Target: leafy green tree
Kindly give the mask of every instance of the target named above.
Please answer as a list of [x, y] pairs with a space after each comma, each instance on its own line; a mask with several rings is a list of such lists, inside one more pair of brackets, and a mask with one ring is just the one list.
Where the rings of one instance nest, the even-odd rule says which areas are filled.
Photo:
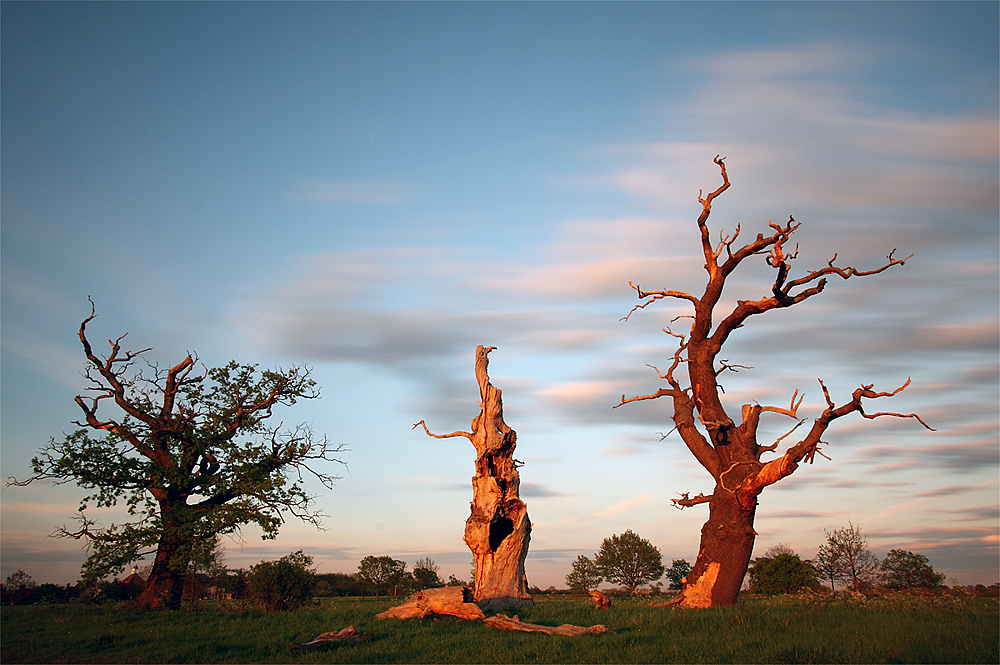
[[661, 578], [664, 572], [660, 550], [629, 529], [625, 533], [604, 539], [595, 560], [598, 569], [603, 578], [609, 582], [621, 584], [629, 587], [631, 595], [635, 593], [635, 589], [643, 584], [653, 582]]
[[859, 528], [849, 522], [849, 526], [825, 532], [828, 541], [818, 549], [817, 558], [825, 575], [830, 579], [849, 583], [856, 590], [871, 584], [876, 580], [879, 570], [879, 561], [868, 547], [867, 540]]
[[245, 594], [247, 599], [266, 612], [286, 611], [296, 609], [303, 606], [313, 597], [316, 585], [315, 572], [312, 567], [313, 559], [299, 550], [276, 561], [264, 561], [251, 567], [246, 576]]
[[413, 568], [412, 575], [415, 585], [419, 590], [444, 586], [443, 582], [438, 575], [439, 568], [431, 558], [427, 557], [416, 561]]
[[888, 587], [894, 589], [921, 587], [933, 587], [940, 586], [945, 581], [945, 575], [936, 573], [930, 564], [928, 558], [923, 555], [900, 549], [890, 549], [880, 566], [883, 583]]
[[683, 581], [691, 571], [692, 567], [685, 559], [673, 560], [671, 566], [667, 569], [665, 574], [669, 581], [669, 589], [674, 590], [680, 590], [683, 586]]
[[[258, 371], [257, 366], [231, 363], [197, 373], [197, 355], [191, 354], [167, 370], [150, 361], [137, 368], [147, 351], [122, 351], [123, 335], [110, 342], [110, 354], [99, 358], [86, 336], [86, 327], [95, 317], [93, 303], [91, 314], [82, 323], [78, 332], [87, 360], [88, 393], [74, 398], [84, 415], [79, 429], [58, 442], [54, 439], [32, 460], [33, 476], [25, 481], [10, 480], [10, 484], [23, 485], [39, 479], [52, 479], [58, 484], [73, 482], [89, 491], [78, 509], [79, 530], [60, 528], [53, 535], [87, 540], [90, 553], [81, 571], [84, 581], [99, 580], [127, 569], [133, 562], [156, 552], [147, 587], [135, 602], [147, 608], [179, 608], [184, 577], [192, 561], [210, 561], [217, 536], [237, 532], [246, 524], [258, 525], [264, 538], [275, 538], [286, 513], [318, 526], [321, 515], [312, 510], [312, 498], [303, 487], [303, 473], [312, 475], [328, 488], [337, 479], [316, 464], [334, 461], [344, 447], [331, 445], [325, 437], [317, 440], [305, 424], [289, 430], [267, 424], [275, 407], [319, 396], [307, 367]], [[124, 504], [133, 521], [101, 528], [85, 513], [92, 503], [98, 509]]]
[[596, 589], [604, 579], [596, 563], [585, 555], [579, 555], [572, 565], [572, 572], [566, 576], [565, 580], [567, 585], [572, 591], [580, 593], [585, 593], [592, 589]]
[[396, 583], [405, 572], [406, 565], [405, 561], [395, 560], [388, 556], [381, 556], [377, 557], [368, 555], [360, 561], [357, 574], [358, 579], [373, 588], [377, 599], [381, 588]]
[[750, 591], [754, 593], [769, 594], [779, 594], [794, 593], [803, 588], [814, 588], [819, 587], [818, 571], [808, 561], [802, 561], [798, 555], [785, 552], [773, 557], [762, 557], [755, 560], [749, 569], [750, 579]]

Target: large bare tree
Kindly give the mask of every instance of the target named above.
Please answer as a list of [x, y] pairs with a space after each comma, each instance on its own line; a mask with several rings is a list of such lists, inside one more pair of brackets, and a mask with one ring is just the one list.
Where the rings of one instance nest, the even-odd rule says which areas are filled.
[[[90, 491], [78, 510], [79, 530], [60, 528], [54, 535], [85, 540], [91, 552], [81, 571], [85, 580], [97, 580], [120, 571], [149, 554], [155, 555], [147, 586], [136, 602], [142, 607], [175, 609], [180, 606], [184, 577], [190, 565], [213, 553], [218, 535], [237, 532], [249, 522], [259, 526], [264, 538], [274, 538], [287, 513], [318, 526], [321, 515], [312, 509], [313, 499], [303, 485], [303, 474], [309, 474], [329, 489], [337, 478], [316, 465], [340, 461], [336, 455], [346, 449], [314, 436], [305, 424], [289, 430], [266, 423], [276, 407], [319, 396], [315, 384], [304, 367], [273, 371], [235, 363], [199, 372], [197, 356], [190, 354], [167, 370], [149, 361], [145, 369], [137, 367], [147, 351], [123, 351], [124, 335], [109, 341], [110, 351], [104, 358], [93, 351], [86, 328], [95, 317], [94, 306], [77, 331], [87, 360], [88, 392], [74, 399], [84, 414], [80, 429], [59, 441], [53, 439], [32, 461], [34, 476], [24, 481], [10, 480], [20, 486], [41, 479], [52, 479], [58, 484], [72, 482]], [[108, 508], [120, 503], [127, 505], [130, 522], [101, 528], [86, 513], [89, 504]]]
[[[734, 367], [719, 357], [732, 332], [745, 325], [752, 316], [796, 305], [822, 293], [829, 277], [849, 278], [871, 276], [906, 262], [890, 253], [882, 266], [866, 271], [836, 264], [836, 255], [824, 266], [790, 279], [790, 262], [797, 257], [798, 247], [790, 251], [789, 240], [800, 224], [790, 217], [786, 224], [769, 223], [770, 235], [759, 234], [752, 241], [739, 245], [740, 227], [714, 241], [707, 224], [713, 201], [731, 186], [723, 158], [714, 158], [721, 171], [722, 185], [703, 198], [699, 195], [702, 211], [697, 221], [708, 279], [702, 296], [675, 290], [647, 291], [631, 283], [641, 301], [623, 319], [655, 302], [667, 299], [687, 300], [692, 310], [690, 330], [686, 333], [663, 330], [677, 340], [677, 347], [665, 371], [652, 367], [666, 384], [651, 394], [622, 398], [618, 405], [664, 397], [672, 400], [675, 429], [692, 454], [712, 477], [715, 484], [712, 494], [690, 497], [688, 493], [673, 501], [680, 507], [709, 503], [709, 518], [702, 529], [698, 558], [674, 604], [690, 608], [735, 604], [751, 556], [755, 537], [754, 519], [758, 496], [763, 489], [792, 474], [802, 461], [812, 463], [828, 425], [837, 419], [855, 412], [868, 420], [884, 416], [912, 418], [929, 428], [916, 414], [869, 412], [863, 401], [894, 396], [911, 382], [887, 392], [876, 391], [872, 385], [863, 385], [854, 390], [850, 400], [838, 406], [820, 379], [826, 405], [804, 437], [776, 458], [765, 461], [762, 457], [775, 452], [781, 442], [804, 422], [797, 413], [803, 400], [796, 389], [788, 407], [764, 406], [757, 403], [743, 405], [738, 423], [729, 416], [720, 397], [719, 374]], [[746, 259], [760, 255], [776, 273], [769, 293], [758, 300], [739, 300], [730, 312], [716, 313], [727, 280]], [[757, 428], [764, 413], [780, 414], [798, 421], [791, 431], [767, 446], [757, 442]]]
[[531, 525], [525, 504], [519, 497], [519, 480], [518, 463], [513, 456], [516, 443], [516, 432], [505, 423], [503, 417], [502, 391], [493, 386], [488, 377], [488, 354], [496, 348], [480, 346], [476, 348], [475, 373], [480, 389], [480, 414], [473, 419], [470, 432], [460, 431], [440, 435], [431, 433], [422, 420], [413, 427], [421, 426], [428, 435], [437, 438], [466, 437], [475, 447], [477, 455], [470, 515], [466, 522], [464, 540], [472, 552], [475, 564], [474, 599], [483, 610], [495, 610], [532, 605], [524, 565], [530, 539]]

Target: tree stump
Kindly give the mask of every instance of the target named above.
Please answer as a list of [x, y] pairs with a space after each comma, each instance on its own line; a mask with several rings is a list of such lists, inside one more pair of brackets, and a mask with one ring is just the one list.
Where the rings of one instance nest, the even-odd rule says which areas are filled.
[[503, 421], [502, 392], [491, 384], [487, 373], [489, 352], [496, 348], [480, 346], [476, 350], [475, 374], [480, 388], [480, 414], [472, 421], [471, 432], [455, 432], [443, 435], [432, 434], [423, 421], [419, 422], [427, 434], [436, 438], [463, 436], [472, 441], [477, 453], [470, 517], [466, 521], [464, 540], [472, 552], [475, 564], [474, 599], [483, 610], [497, 611], [513, 607], [527, 607], [533, 604], [528, 588], [524, 565], [529, 543], [531, 526], [525, 503], [519, 499], [519, 475], [513, 454], [516, 444], [516, 432]]
[[405, 619], [416, 617], [421, 618], [434, 614], [457, 616], [463, 619], [476, 620], [485, 618], [484, 613], [473, 600], [472, 593], [467, 587], [461, 586], [426, 589], [411, 596], [402, 604], [377, 615], [378, 619], [396, 618]]
[[590, 591], [589, 594], [595, 605], [595, 609], [611, 609], [611, 600], [604, 594], [597, 591]]

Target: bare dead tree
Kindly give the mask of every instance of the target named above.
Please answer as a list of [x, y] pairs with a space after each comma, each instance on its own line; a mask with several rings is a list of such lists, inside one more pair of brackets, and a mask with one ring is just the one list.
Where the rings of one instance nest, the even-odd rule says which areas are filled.
[[[727, 414], [720, 397], [719, 374], [735, 367], [719, 357], [725, 343], [733, 332], [745, 325], [752, 316], [797, 305], [821, 293], [832, 275], [845, 279], [875, 275], [906, 262], [890, 253], [882, 266], [866, 271], [836, 264], [836, 253], [825, 266], [790, 280], [791, 261], [798, 256], [798, 246], [789, 252], [790, 237], [801, 225], [790, 216], [786, 224], [769, 223], [770, 235], [758, 234], [754, 240], [738, 246], [739, 224], [730, 236], [720, 234], [719, 242], [713, 242], [707, 223], [713, 201], [731, 186], [723, 158], [716, 157], [723, 184], [704, 198], [699, 194], [702, 211], [697, 221], [709, 280], [701, 297], [677, 290], [647, 291], [629, 282], [641, 301], [624, 318], [662, 299], [686, 300], [694, 310], [690, 330], [684, 334], [665, 329], [678, 343], [666, 371], [653, 368], [666, 385], [649, 394], [622, 399], [618, 405], [664, 397], [672, 399], [674, 426], [687, 448], [716, 481], [712, 494], [690, 497], [688, 492], [673, 501], [680, 508], [709, 503], [710, 517], [703, 527], [699, 555], [680, 595], [671, 603], [691, 608], [735, 604], [749, 562], [756, 534], [753, 525], [758, 496], [763, 489], [792, 474], [803, 461], [811, 463], [820, 451], [821, 438], [832, 421], [855, 412], [867, 419], [889, 416], [914, 419], [931, 430], [917, 414], [867, 411], [865, 401], [898, 395], [911, 381], [891, 391], [877, 391], [871, 384], [856, 388], [849, 401], [838, 406], [821, 380], [826, 406], [804, 437], [775, 459], [764, 461], [761, 457], [772, 452], [805, 421], [798, 414], [803, 399], [796, 389], [787, 407], [743, 404], [740, 424]], [[760, 254], [776, 274], [769, 294], [757, 300], [741, 300], [724, 316], [715, 315], [725, 284], [744, 260]], [[776, 413], [797, 421], [790, 431], [769, 445], [760, 445], [757, 440], [758, 424], [763, 413]]]
[[428, 435], [437, 438], [465, 437], [474, 444], [477, 454], [470, 516], [466, 522], [464, 540], [472, 552], [475, 564], [474, 599], [482, 609], [499, 611], [506, 608], [532, 606], [524, 565], [527, 554], [531, 528], [526, 505], [519, 497], [519, 463], [513, 457], [517, 433], [503, 421], [502, 391], [491, 384], [487, 371], [489, 353], [496, 347], [476, 347], [475, 372], [480, 390], [480, 414], [473, 419], [470, 432], [458, 431], [448, 434], [432, 434], [422, 420], [413, 426], [421, 426]]

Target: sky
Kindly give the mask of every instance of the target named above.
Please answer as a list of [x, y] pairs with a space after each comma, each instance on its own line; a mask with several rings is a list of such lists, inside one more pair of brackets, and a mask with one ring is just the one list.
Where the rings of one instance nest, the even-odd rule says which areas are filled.
[[[0, 409], [2, 476], [25, 478], [39, 448], [75, 429], [85, 361], [76, 333], [93, 297], [98, 317], [87, 327], [96, 348], [118, 335], [165, 366], [193, 351], [211, 368], [233, 360], [274, 368], [308, 363], [323, 394], [274, 415], [288, 425], [303, 423], [347, 448], [334, 491], [313, 485], [325, 530], [290, 519], [272, 542], [250, 529], [225, 544], [227, 566], [240, 568], [302, 549], [322, 572], [354, 572], [365, 555], [434, 559], [443, 575], [468, 580], [471, 556], [462, 540], [476, 455], [466, 439], [431, 439], [412, 425], [423, 419], [434, 433], [465, 430], [478, 411], [474, 347], [491, 345], [491, 381], [503, 391], [506, 422], [517, 431], [522, 493], [533, 525], [526, 567], [529, 585], [562, 587], [576, 557], [596, 553], [603, 539], [630, 529], [659, 547], [665, 562], [695, 559], [707, 505], [677, 511], [670, 498], [712, 490], [712, 481], [673, 432], [668, 400], [614, 407], [623, 396], [652, 393], [661, 385], [650, 365], [666, 365], [675, 344], [662, 330], [687, 312], [684, 301], [659, 303], [621, 321], [637, 301], [630, 284], [700, 293], [706, 279], [697, 231], [698, 195], [721, 184], [714, 156], [724, 155], [732, 185], [713, 205], [711, 232], [751, 238], [793, 215], [799, 223], [797, 274], [837, 261], [863, 270], [879, 267], [890, 250], [914, 258], [875, 277], [831, 281], [819, 298], [753, 319], [731, 337], [721, 357], [749, 368], [723, 376], [726, 405], [737, 418], [742, 403], [787, 406], [795, 389], [806, 394], [799, 414], [811, 420], [824, 408], [821, 379], [839, 405], [862, 383], [890, 391], [912, 378], [909, 388], [873, 409], [920, 414], [934, 433], [910, 419], [845, 417], [830, 425], [821, 457], [760, 495], [755, 556], [781, 542], [810, 559], [829, 530], [855, 524], [880, 558], [892, 547], [921, 553], [955, 585], [1000, 581], [1000, 323], [998, 3], [784, 3], [30, 3], [4, 2], [0, 8], [0, 220]], [[0, 578], [21, 568], [39, 582], [74, 583], [86, 554], [80, 542], [47, 537], [70, 520], [83, 494], [75, 485], [0, 488]], [[773, 276], [760, 256], [732, 276], [722, 304], [768, 295]], [[790, 428], [786, 417], [764, 417], [759, 439], [774, 441]]]

